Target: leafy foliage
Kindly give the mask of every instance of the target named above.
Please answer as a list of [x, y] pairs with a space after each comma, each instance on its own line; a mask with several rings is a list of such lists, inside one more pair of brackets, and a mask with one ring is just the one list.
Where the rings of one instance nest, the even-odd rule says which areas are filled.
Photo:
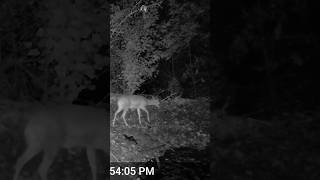
[[[10, 1], [6, 1], [5, 6], [1, 7], [5, 10], [0, 18], [7, 18], [7, 19], [1, 27], [5, 32], [1, 39], [1, 47], [2, 57], [0, 73], [4, 78], [0, 81], [5, 81], [2, 88], [5, 95], [12, 94], [16, 96], [21, 96], [21, 92], [30, 96], [30, 92], [22, 92], [27, 90], [31, 92], [36, 91], [40, 99], [44, 100], [51, 99], [57, 100], [70, 101], [74, 99], [83, 88], [95, 88], [90, 86], [90, 81], [96, 77], [96, 71], [106, 68], [106, 50], [101, 51], [106, 45], [105, 26], [106, 22], [105, 9], [95, 6], [103, 4], [97, 0], [88, 2], [83, 0], [77, 1], [39, 1], [35, 0], [30, 2]], [[10, 85], [9, 79], [14, 79], [14, 86]], [[6, 16], [13, 17], [14, 21], [10, 21]], [[19, 93], [13, 90], [18, 88]]]
[[46, 61], [43, 61], [43, 65], [46, 69], [55, 68], [47, 75], [52, 77], [53, 85], [52, 83], [46, 96], [60, 96], [73, 99], [81, 89], [88, 87], [90, 80], [95, 77], [95, 70], [99, 69], [104, 66], [106, 62], [105, 57], [98, 53], [99, 48], [104, 44], [106, 40], [104, 34], [104, 24], [100, 23], [104, 21], [102, 14], [94, 13], [95, 9], [92, 3], [85, 1], [77, 1], [77, 6], [72, 6], [72, 4], [67, 1], [63, 3], [63, 9], [61, 5], [52, 1], [47, 4], [49, 12], [48, 12], [46, 17], [49, 21], [47, 25], [43, 30], [46, 34], [40, 37], [40, 48], [46, 48], [45, 54], [47, 54]]
[[111, 73], [111, 79], [116, 79], [120, 85], [122, 80], [126, 83], [122, 90], [132, 93], [139, 89], [142, 83], [151, 78], [157, 76], [157, 68], [160, 61], [170, 59], [173, 55], [178, 54], [182, 51], [199, 32], [197, 31], [199, 26], [197, 22], [197, 18], [209, 10], [202, 5], [187, 1], [178, 2], [173, 0], [167, 1], [154, 0], [146, 4], [139, 3], [134, 5], [131, 0], [126, 4], [115, 3], [111, 4], [111, 52], [111, 57], [118, 57], [111, 60], [111, 66], [121, 65], [121, 72], [115, 69]]

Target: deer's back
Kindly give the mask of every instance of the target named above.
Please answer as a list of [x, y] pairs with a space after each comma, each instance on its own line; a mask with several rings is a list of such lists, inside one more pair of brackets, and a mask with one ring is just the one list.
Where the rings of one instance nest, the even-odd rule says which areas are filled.
[[134, 109], [140, 107], [142, 107], [147, 105], [147, 99], [142, 96], [136, 95], [124, 95], [120, 97], [118, 101], [118, 106], [123, 108], [127, 108]]
[[105, 110], [96, 108], [74, 105], [66, 105], [62, 106], [47, 106], [37, 107], [25, 113], [25, 116], [28, 121], [25, 131], [25, 136], [28, 143], [37, 143], [44, 146], [51, 146], [72, 147], [81, 146], [92, 147], [100, 149], [105, 149], [107, 142], [106, 143], [107, 127], [107, 114]]

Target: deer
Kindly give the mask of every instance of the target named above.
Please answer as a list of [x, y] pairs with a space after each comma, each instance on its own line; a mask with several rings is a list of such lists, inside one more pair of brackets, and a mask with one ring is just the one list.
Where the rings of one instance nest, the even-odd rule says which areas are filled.
[[126, 120], [125, 116], [128, 110], [130, 109], [134, 110], [135, 109], [137, 110], [139, 122], [142, 127], [141, 116], [141, 110], [145, 111], [147, 115], [147, 119], [150, 124], [150, 119], [148, 110], [147, 110], [146, 106], [152, 105], [158, 107], [156, 108], [160, 108], [159, 104], [160, 104], [159, 100], [153, 97], [152, 99], [148, 99], [140, 95], [121, 95], [117, 101], [117, 107], [118, 107], [115, 113], [114, 114], [113, 122], [112, 125], [114, 126], [118, 114], [122, 111], [122, 117], [126, 126], [129, 127], [129, 126]]
[[25, 164], [33, 158], [38, 153], [43, 152], [43, 157], [38, 169], [41, 180], [47, 180], [47, 173], [58, 151], [63, 148], [83, 147], [86, 149], [86, 153], [91, 171], [93, 180], [97, 180], [97, 171], [95, 150], [99, 149], [106, 152], [109, 146], [108, 137], [109, 135], [107, 123], [107, 111], [103, 109], [85, 106], [75, 105], [63, 105], [61, 106], [42, 106], [32, 107], [31, 110], [24, 111], [21, 116], [27, 120], [26, 126], [24, 131], [24, 135], [27, 147], [23, 154], [17, 159], [13, 180], [18, 180], [20, 174]]

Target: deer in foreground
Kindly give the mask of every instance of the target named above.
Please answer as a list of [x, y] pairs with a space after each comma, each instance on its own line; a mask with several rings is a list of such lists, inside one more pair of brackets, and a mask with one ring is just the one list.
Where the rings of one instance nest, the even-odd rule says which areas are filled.
[[90, 107], [75, 105], [65, 105], [63, 106], [46, 107], [41, 106], [25, 112], [23, 113], [22, 118], [26, 118], [28, 122], [25, 129], [24, 134], [27, 146], [25, 152], [19, 157], [15, 166], [15, 172], [13, 180], [18, 180], [21, 171], [24, 165], [37, 154], [43, 151], [43, 156], [38, 170], [41, 180], [47, 180], [47, 173], [58, 151], [62, 148], [82, 147], [86, 148], [86, 152], [91, 170], [92, 174], [93, 180], [97, 180], [97, 170], [95, 152], [96, 149], [104, 150], [106, 153], [107, 146], [109, 146], [109, 142], [107, 142], [107, 136], [109, 135], [106, 123], [107, 123], [107, 113], [105, 109], [101, 109]]
[[145, 111], [147, 115], [147, 119], [149, 123], [150, 121], [150, 119], [148, 109], [147, 111], [146, 106], [151, 105], [153, 105], [159, 108], [159, 100], [154, 98], [150, 99], [148, 99], [142, 96], [138, 95], [123, 95], [117, 100], [117, 104], [118, 108], [115, 113], [114, 115], [113, 122], [113, 126], [114, 126], [116, 119], [117, 115], [122, 111], [122, 117], [126, 126], [129, 127], [129, 126], [125, 118], [125, 116], [128, 110], [131, 109], [133, 110], [136, 109], [138, 113], [139, 122], [142, 127], [141, 118], [141, 110]]

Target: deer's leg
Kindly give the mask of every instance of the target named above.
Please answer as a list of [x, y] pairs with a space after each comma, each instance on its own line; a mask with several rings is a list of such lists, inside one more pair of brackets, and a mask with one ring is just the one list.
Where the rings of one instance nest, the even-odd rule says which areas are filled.
[[141, 108], [146, 112], [148, 121], [150, 123], [149, 113], [147, 109], [145, 107]]
[[140, 108], [137, 108], [138, 116], [139, 122], [142, 127], [141, 118], [141, 113]]
[[40, 165], [38, 170], [41, 178], [41, 180], [47, 180], [48, 170], [52, 163], [57, 152], [59, 148], [51, 146], [45, 149], [44, 152], [41, 164]]
[[114, 115], [113, 123], [113, 127], [114, 126], [117, 114], [122, 110], [119, 108], [118, 108]]
[[128, 110], [129, 109], [124, 109], [123, 114], [122, 112], [122, 117], [124, 121], [125, 125], [129, 127], [128, 123], [126, 121], [125, 116]]
[[97, 180], [97, 170], [96, 157], [95, 150], [92, 148], [87, 148], [87, 155], [88, 159], [92, 174], [93, 180]]
[[33, 146], [29, 145], [21, 157], [19, 157], [15, 166], [15, 173], [13, 179], [14, 180], [18, 180], [19, 175], [22, 169], [26, 162], [27, 162], [33, 158], [31, 157], [33, 157], [40, 152], [41, 148], [38, 146]]

